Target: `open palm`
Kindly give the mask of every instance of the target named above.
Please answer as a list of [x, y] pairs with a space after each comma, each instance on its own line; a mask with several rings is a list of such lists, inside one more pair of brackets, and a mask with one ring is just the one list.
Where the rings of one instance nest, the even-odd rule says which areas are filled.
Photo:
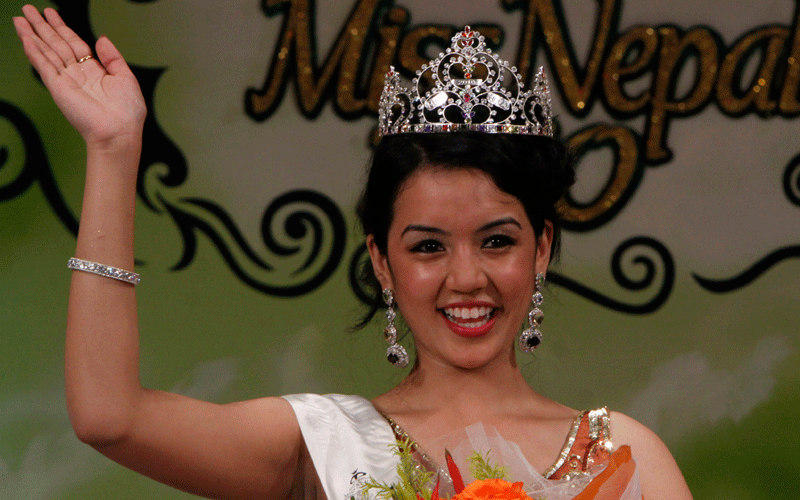
[[103, 37], [96, 44], [97, 58], [92, 57], [92, 49], [66, 25], [54, 9], [45, 9], [43, 18], [36, 8], [29, 5], [22, 8], [25, 17], [14, 18], [14, 22], [18, 35], [22, 41], [26, 55], [39, 74], [63, 114], [89, 144], [104, 144], [140, 132], [146, 112], [144, 101], [137, 81], [119, 52], [107, 38]]

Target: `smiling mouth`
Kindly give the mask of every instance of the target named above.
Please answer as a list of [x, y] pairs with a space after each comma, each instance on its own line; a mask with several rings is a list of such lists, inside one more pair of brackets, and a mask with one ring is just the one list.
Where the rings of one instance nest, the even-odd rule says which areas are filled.
[[485, 307], [452, 307], [441, 309], [441, 311], [448, 320], [462, 328], [472, 329], [479, 328], [490, 322], [500, 308]]

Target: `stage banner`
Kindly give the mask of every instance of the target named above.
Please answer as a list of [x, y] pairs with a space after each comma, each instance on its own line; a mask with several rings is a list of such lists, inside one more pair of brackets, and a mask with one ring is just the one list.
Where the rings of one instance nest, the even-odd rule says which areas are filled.
[[[561, 204], [566, 220], [561, 260], [548, 272], [543, 347], [519, 360], [531, 385], [544, 395], [581, 410], [604, 405], [630, 415], [653, 429], [670, 446], [696, 499], [751, 499], [800, 498], [800, 436], [791, 421], [800, 411], [800, 362], [798, 324], [800, 269], [800, 3], [789, 0], [746, 2], [731, 0], [440, 0], [229, 0], [211, 3], [187, 0], [35, 0], [37, 8], [54, 7], [81, 36], [93, 40], [107, 34], [126, 57], [140, 81], [149, 110], [138, 182], [136, 243], [142, 384], [219, 403], [298, 392], [380, 394], [405, 376], [386, 362], [382, 320], [354, 332], [368, 298], [355, 273], [367, 254], [354, 211], [376, 135], [378, 99], [390, 64], [409, 80], [418, 66], [445, 50], [455, 32], [469, 24], [529, 82], [542, 65], [551, 81], [557, 135], [576, 152], [578, 182]], [[0, 499], [183, 499], [192, 497], [119, 467], [76, 439], [67, 418], [63, 387], [63, 343], [70, 272], [65, 265], [74, 252], [84, 179], [85, 147], [53, 103], [23, 54], [11, 21], [25, 2], [2, 0], [0, 30], [0, 335]], [[401, 341], [413, 353], [410, 334]]]

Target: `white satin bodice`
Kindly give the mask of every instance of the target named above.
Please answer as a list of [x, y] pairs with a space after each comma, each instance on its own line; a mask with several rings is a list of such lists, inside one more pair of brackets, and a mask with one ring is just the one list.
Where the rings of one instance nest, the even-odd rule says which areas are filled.
[[283, 395], [291, 405], [296, 415], [307, 448], [318, 476], [328, 500], [343, 500], [352, 496], [360, 498], [361, 482], [368, 477], [391, 484], [397, 481], [396, 467], [398, 460], [392, 449], [397, 440], [390, 426], [369, 400], [359, 396], [332, 394], [325, 395], [309, 394]]

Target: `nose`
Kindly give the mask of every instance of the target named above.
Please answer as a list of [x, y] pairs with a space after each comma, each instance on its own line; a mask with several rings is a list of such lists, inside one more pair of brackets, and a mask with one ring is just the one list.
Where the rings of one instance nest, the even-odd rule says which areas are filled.
[[489, 280], [479, 256], [474, 249], [459, 247], [454, 250], [449, 262], [448, 274], [446, 279], [446, 283], [449, 289], [461, 293], [470, 294], [483, 289], [488, 285]]

